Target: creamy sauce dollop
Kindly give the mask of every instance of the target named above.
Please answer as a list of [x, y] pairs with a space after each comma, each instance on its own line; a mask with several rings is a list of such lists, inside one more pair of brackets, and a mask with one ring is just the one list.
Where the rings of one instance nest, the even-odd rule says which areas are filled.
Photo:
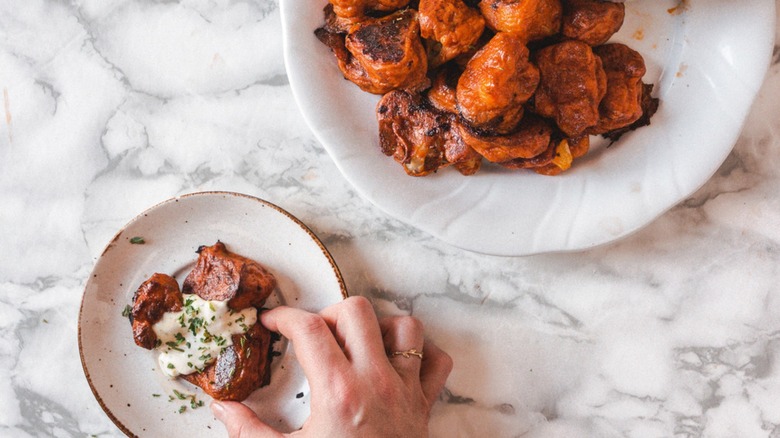
[[158, 362], [163, 372], [171, 377], [199, 372], [214, 361], [223, 349], [233, 345], [232, 336], [245, 333], [257, 320], [257, 310], [251, 307], [240, 311], [234, 311], [228, 307], [226, 301], [208, 301], [194, 295], [185, 295], [183, 310], [175, 312], [166, 312], [161, 320], [152, 326], [158, 338], [156, 350], [160, 351]]

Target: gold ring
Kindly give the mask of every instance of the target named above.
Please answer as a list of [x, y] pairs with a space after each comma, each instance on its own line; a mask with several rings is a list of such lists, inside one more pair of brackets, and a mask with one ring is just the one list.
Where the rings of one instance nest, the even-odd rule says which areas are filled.
[[402, 356], [405, 358], [409, 358], [412, 356], [416, 356], [421, 359], [423, 358], [423, 352], [415, 349], [409, 349], [411, 350], [401, 351], [397, 351], [392, 353], [392, 356]]

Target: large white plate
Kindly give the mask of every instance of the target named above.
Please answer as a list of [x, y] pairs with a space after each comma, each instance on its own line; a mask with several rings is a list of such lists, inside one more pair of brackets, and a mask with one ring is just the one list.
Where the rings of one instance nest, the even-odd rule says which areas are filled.
[[322, 9], [327, 0], [281, 0], [287, 73], [296, 99], [306, 121], [344, 175], [362, 196], [390, 214], [460, 248], [497, 255], [516, 255], [584, 249], [615, 240], [642, 227], [702, 186], [723, 162], [736, 141], [751, 104], [760, 87], [772, 54], [775, 22], [774, 0], [660, 0], [626, 1], [626, 23], [612, 41], [623, 41], [643, 54], [649, 69], [644, 82], [654, 83], [662, 104], [651, 125], [631, 133], [609, 148], [597, 141], [588, 156], [576, 162], [570, 171], [558, 177], [544, 177], [528, 171], [509, 171], [486, 165], [476, 176], [464, 177], [453, 169], [446, 169], [431, 177], [415, 178], [406, 176], [400, 166], [380, 152], [374, 109], [378, 98], [363, 92], [342, 77], [329, 50], [314, 37], [313, 32], [323, 22]]
[[[278, 287], [266, 304], [271, 307], [281, 304], [317, 311], [346, 297], [347, 293], [341, 274], [325, 247], [305, 225], [279, 207], [257, 198], [227, 192], [201, 192], [172, 199], [151, 208], [134, 219], [116, 235], [97, 262], [85, 288], [79, 319], [79, 345], [83, 368], [94, 395], [106, 413], [122, 431], [131, 436], [203, 436], [209, 429], [220, 430], [222, 426], [214, 419], [208, 407], [211, 399], [197, 388], [183, 381], [167, 379], [158, 368], [155, 353], [136, 346], [133, 341], [130, 322], [122, 313], [138, 286], [155, 272], [172, 274], [180, 283], [193, 267], [197, 257], [196, 250], [200, 245], [212, 245], [220, 239], [230, 250], [262, 263], [278, 279]], [[246, 402], [269, 424], [283, 430], [292, 430], [300, 427], [309, 415], [309, 393], [306, 380], [294, 357], [294, 353], [285, 341], [275, 344], [281, 355], [273, 360], [270, 385], [255, 391]], [[205, 406], [193, 410], [189, 402], [176, 399], [174, 391], [195, 395]], [[131, 244], [132, 237], [143, 237], [145, 244]], [[183, 404], [188, 407], [184, 413], [177, 412]]]

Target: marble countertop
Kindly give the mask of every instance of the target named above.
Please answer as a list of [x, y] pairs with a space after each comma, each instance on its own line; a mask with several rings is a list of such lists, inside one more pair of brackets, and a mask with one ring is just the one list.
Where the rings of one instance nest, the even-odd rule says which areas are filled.
[[583, 252], [511, 258], [480, 255], [449, 246], [386, 215], [356, 194], [301, 120], [285, 74], [278, 4], [271, 0], [7, 0], [0, 3], [0, 259], [0, 436], [122, 436], [94, 399], [81, 368], [77, 341], [78, 312], [84, 285], [99, 255], [117, 230], [144, 209], [176, 195], [209, 190], [243, 192], [280, 205], [312, 228], [333, 254], [351, 294], [368, 296], [381, 313], [410, 313], [423, 320], [430, 338], [452, 355], [456, 365], [431, 419], [432, 437], [500, 437], [780, 437], [780, 118], [780, 67], [777, 54], [732, 154], [703, 188], [642, 230], [610, 245]]

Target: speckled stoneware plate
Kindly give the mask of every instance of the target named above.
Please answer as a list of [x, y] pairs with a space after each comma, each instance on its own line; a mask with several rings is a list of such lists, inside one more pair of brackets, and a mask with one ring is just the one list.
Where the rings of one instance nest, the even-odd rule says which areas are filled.
[[736, 141], [753, 100], [760, 87], [772, 54], [774, 36], [775, 0], [626, 0], [626, 22], [612, 41], [623, 42], [642, 53], [649, 68], [644, 81], [655, 84], [655, 94], [662, 100], [651, 126], [630, 133], [607, 149], [604, 141], [594, 141], [590, 152], [561, 177], [544, 177], [529, 171], [510, 171], [489, 164], [472, 177], [463, 177], [453, 169], [445, 169], [430, 177], [408, 178], [397, 163], [380, 152], [375, 115], [377, 97], [363, 92], [343, 78], [330, 51], [313, 36], [314, 29], [322, 25], [325, 0], [281, 0], [287, 71], [291, 86], [305, 120], [345, 176], [359, 193], [389, 214], [454, 245], [474, 251], [499, 255], [517, 255], [586, 249], [615, 240], [642, 227], [701, 187], [724, 161]]
[[[197, 388], [185, 382], [166, 378], [157, 366], [156, 353], [135, 346], [130, 323], [123, 310], [140, 284], [156, 272], [171, 274], [181, 283], [195, 264], [197, 247], [221, 241], [232, 251], [258, 261], [274, 274], [278, 281], [277, 289], [267, 302], [268, 307], [284, 304], [316, 312], [347, 297], [347, 292], [340, 272], [326, 248], [306, 226], [281, 208], [260, 199], [234, 193], [204, 192], [174, 198], [153, 207], [135, 218], [116, 235], [98, 260], [85, 288], [79, 319], [79, 346], [83, 368], [94, 395], [106, 413], [122, 431], [131, 436], [204, 436], [211, 429], [216, 431], [223, 430], [207, 406], [212, 400]], [[307, 383], [288, 343], [281, 341], [275, 347], [282, 354], [273, 360], [270, 385], [255, 391], [246, 402], [265, 421], [283, 430], [292, 430], [301, 426], [309, 414], [309, 393]], [[137, 237], [143, 238], [144, 244], [131, 243]]]

